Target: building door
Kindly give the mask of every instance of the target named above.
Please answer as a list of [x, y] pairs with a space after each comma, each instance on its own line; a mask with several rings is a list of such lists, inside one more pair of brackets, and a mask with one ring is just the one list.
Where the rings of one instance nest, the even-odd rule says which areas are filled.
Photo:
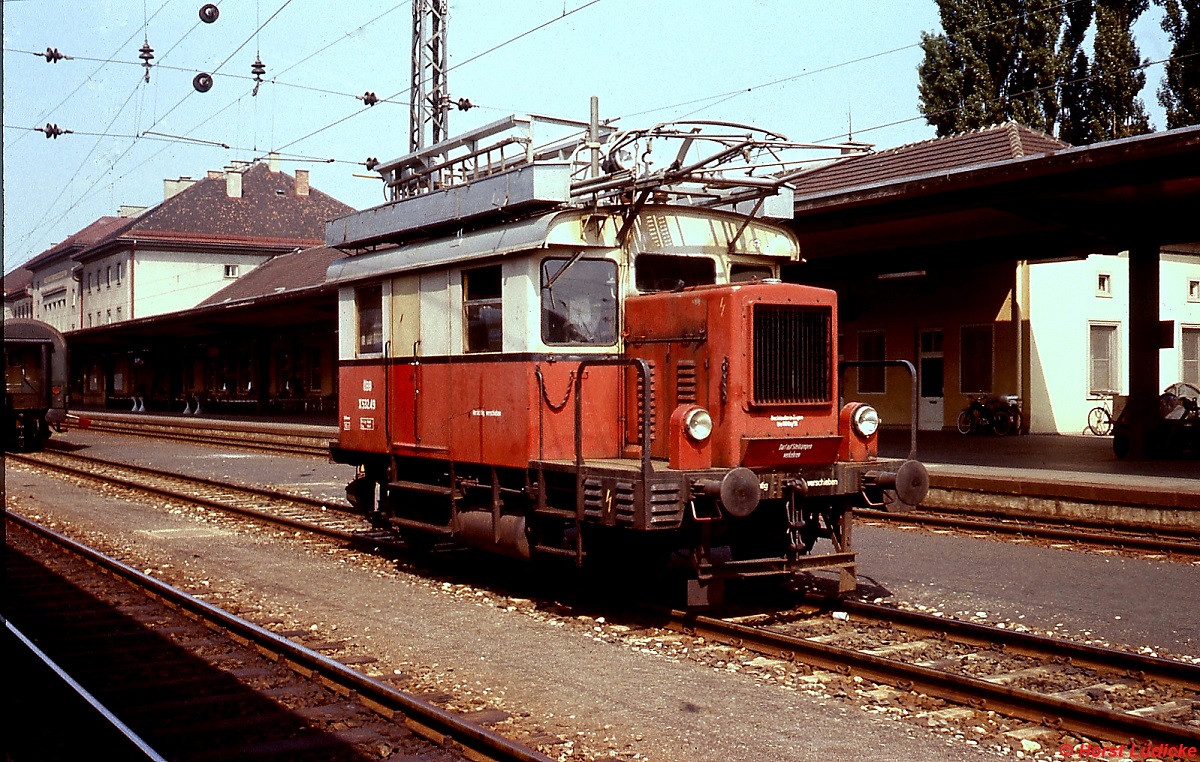
[[919, 397], [918, 427], [922, 430], [941, 430], [944, 425], [944, 373], [943, 332], [939, 329], [920, 331], [920, 349], [918, 373]]

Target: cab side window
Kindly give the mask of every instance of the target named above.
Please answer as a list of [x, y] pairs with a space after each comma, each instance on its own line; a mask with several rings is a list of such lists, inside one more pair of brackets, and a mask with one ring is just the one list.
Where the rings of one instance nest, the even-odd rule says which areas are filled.
[[376, 285], [360, 287], [355, 290], [355, 306], [357, 315], [358, 331], [357, 353], [361, 355], [382, 353], [383, 346], [382, 285]]
[[635, 284], [639, 292], [645, 293], [663, 291], [674, 291], [689, 287], [716, 284], [716, 272], [715, 261], [707, 257], [653, 254], [643, 253], [635, 259]]
[[603, 260], [548, 258], [542, 262], [541, 275], [542, 338], [545, 344], [584, 345], [611, 345], [615, 343], [617, 331], [617, 267], [615, 262]]
[[502, 350], [502, 280], [501, 267], [496, 265], [463, 271], [462, 277], [465, 336], [465, 347], [467, 352], [498, 352]]

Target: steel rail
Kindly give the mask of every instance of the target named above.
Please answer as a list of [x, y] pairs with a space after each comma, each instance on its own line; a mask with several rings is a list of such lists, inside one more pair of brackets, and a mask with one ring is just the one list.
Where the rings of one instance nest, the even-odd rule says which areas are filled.
[[[92, 457], [75, 453], [55, 451], [48, 451], [37, 455], [44, 454], [85, 463], [128, 470], [139, 473], [161, 478], [180, 480], [210, 488], [240, 492], [266, 498], [290, 501], [316, 508], [326, 508], [361, 516], [353, 510], [349, 504], [250, 485], [238, 484], [135, 464]], [[36, 457], [18, 456], [16, 460], [43, 465], [52, 465]]]
[[982, 679], [955, 674], [862, 652], [685, 611], [673, 610], [668, 614], [672, 627], [714, 641], [745, 648], [786, 660], [796, 661], [847, 676], [857, 676], [879, 683], [891, 685], [905, 691], [916, 691], [983, 711], [990, 711], [1090, 738], [1118, 741], [1133, 739], [1173, 744], [1200, 745], [1200, 728], [1176, 725], [1117, 711], [1088, 706], [1058, 697], [1000, 685]]
[[[861, 518], [892, 522], [908, 522], [916, 524], [992, 532], [1060, 540], [1106, 546], [1168, 552], [1190, 555], [1200, 555], [1200, 543], [1170, 540], [1156, 537], [1143, 537], [1124, 535], [1107, 535], [1100, 533], [1040, 526], [1028, 523], [1014, 523], [928, 514], [910, 511], [898, 512], [855, 509], [855, 515]], [[1112, 530], [1121, 531], [1120, 525], [1113, 525]]]
[[75, 427], [107, 433], [201, 444], [232, 445], [240, 448], [297, 455], [328, 455], [328, 445], [324, 438], [304, 435], [295, 435], [298, 439], [311, 441], [293, 443], [267, 440], [261, 436], [282, 436], [263, 432], [255, 432], [214, 428], [202, 428], [188, 427], [191, 431], [179, 431], [169, 423], [147, 418], [143, 421], [133, 422], [97, 418], [90, 419], [86, 427], [76, 423]]
[[[186, 503], [194, 504], [258, 520], [339, 540], [354, 546], [366, 546], [377, 547], [385, 541], [367, 536], [243, 507], [208, 498], [144, 484], [118, 477], [99, 476], [82, 468], [76, 468], [68, 465], [46, 462], [35, 457], [9, 454], [10, 459], [94, 480], [101, 480], [105, 483]], [[215, 488], [235, 493], [241, 491], [260, 496], [264, 492], [231, 484], [212, 482]], [[274, 498], [303, 504], [310, 499], [279, 493]], [[108, 462], [102, 462], [106, 465], [138, 472], [140, 467]], [[177, 480], [190, 481], [190, 477], [179, 475], [170, 475]], [[318, 505], [328, 505], [322, 502], [312, 501]]]
[[847, 600], [835, 603], [837, 609], [922, 632], [947, 634], [962, 642], [984, 645], [1000, 645], [1015, 652], [1035, 656], [1068, 659], [1077, 664], [1081, 662], [1109, 669], [1121, 669], [1200, 691], [1200, 665], [1112, 648], [1081, 643], [1005, 628], [863, 602]]
[[387, 716], [402, 715], [406, 726], [423, 737], [440, 744], [452, 740], [472, 755], [488, 760], [522, 762], [550, 762], [551, 758], [444, 709], [428, 704], [413, 696], [360, 673], [343, 664], [192, 596], [31, 520], [5, 509], [5, 518], [71, 551], [115, 575], [146, 589], [159, 598], [225, 630], [267, 652], [277, 655], [302, 674], [316, 676], [354, 691], [371, 708]]
[[[144, 759], [150, 762], [167, 762], [167, 760], [76, 680], [61, 667], [10, 621], [6, 619], [5, 625], [8, 632], [32, 658], [44, 668], [53, 674], [65, 689], [76, 696], [109, 728], [128, 745], [127, 749], [122, 750], [122, 754], [136, 754], [136, 759]], [[13, 654], [5, 654], [9, 659], [13, 658]], [[96, 753], [94, 746], [90, 751]], [[106, 752], [114, 752], [110, 749]]]

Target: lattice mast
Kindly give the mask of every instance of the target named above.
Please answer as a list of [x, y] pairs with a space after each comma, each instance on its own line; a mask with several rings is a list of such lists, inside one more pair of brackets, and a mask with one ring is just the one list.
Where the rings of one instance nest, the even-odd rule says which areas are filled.
[[450, 108], [447, 79], [448, 57], [446, 41], [448, 14], [448, 0], [412, 0], [413, 18], [410, 105], [410, 152], [444, 141], [448, 135], [448, 115]]

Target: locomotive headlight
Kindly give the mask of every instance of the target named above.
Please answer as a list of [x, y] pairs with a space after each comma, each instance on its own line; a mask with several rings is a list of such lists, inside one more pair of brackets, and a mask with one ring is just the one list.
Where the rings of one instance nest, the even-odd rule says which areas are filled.
[[880, 419], [877, 411], [873, 406], [863, 404], [856, 408], [853, 413], [852, 419], [852, 423], [855, 430], [859, 435], [865, 438], [869, 438], [875, 434], [880, 424]]
[[705, 441], [711, 434], [713, 430], [713, 421], [709, 412], [699, 407], [691, 409], [685, 416], [683, 423], [687, 435], [695, 441], [700, 442]]

